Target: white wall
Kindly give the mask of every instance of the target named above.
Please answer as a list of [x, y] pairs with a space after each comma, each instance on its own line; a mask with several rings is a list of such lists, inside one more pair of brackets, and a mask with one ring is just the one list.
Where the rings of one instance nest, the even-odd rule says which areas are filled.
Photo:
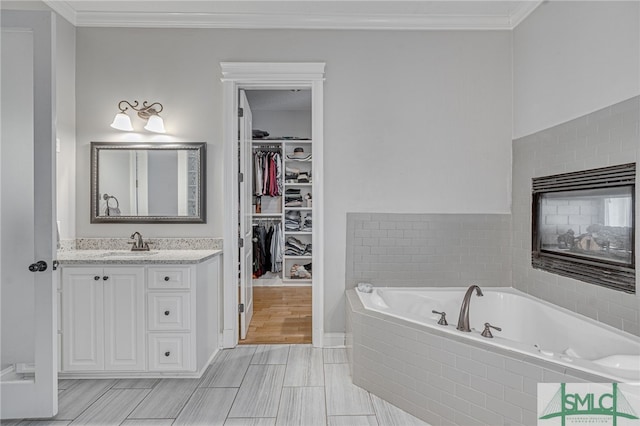
[[640, 50], [640, 1], [555, 1], [544, 2], [513, 31], [514, 107], [514, 139], [536, 132], [584, 115], [640, 94], [640, 62], [637, 55]]
[[[312, 134], [311, 110], [295, 111], [252, 110], [252, 119], [253, 129], [257, 129], [267, 131], [270, 137], [289, 137], [310, 138]], [[251, 100], [249, 104], [251, 107]]]
[[[485, 213], [509, 212], [511, 162], [511, 33], [498, 31], [462, 32], [436, 31], [320, 31], [115, 29], [77, 28], [77, 236], [126, 236], [138, 229], [145, 236], [222, 236], [222, 88], [219, 62], [224, 61], [326, 61], [325, 106], [325, 174], [325, 332], [344, 332], [346, 212]], [[118, 225], [89, 223], [89, 142], [127, 140], [175, 140], [208, 142], [208, 222], [204, 225]], [[168, 137], [141, 133], [129, 137], [108, 127], [121, 99], [163, 102]], [[133, 116], [134, 128], [145, 124]]]

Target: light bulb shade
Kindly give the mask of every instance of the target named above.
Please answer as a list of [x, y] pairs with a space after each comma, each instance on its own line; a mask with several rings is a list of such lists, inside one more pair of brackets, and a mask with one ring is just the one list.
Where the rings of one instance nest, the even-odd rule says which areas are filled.
[[132, 124], [130, 118], [127, 114], [121, 112], [116, 114], [113, 121], [110, 126], [115, 129], [126, 131], [132, 131], [133, 129]]
[[150, 116], [147, 123], [144, 127], [144, 129], [152, 132], [159, 133], [165, 133], [165, 130], [163, 120], [159, 115], [153, 115]]

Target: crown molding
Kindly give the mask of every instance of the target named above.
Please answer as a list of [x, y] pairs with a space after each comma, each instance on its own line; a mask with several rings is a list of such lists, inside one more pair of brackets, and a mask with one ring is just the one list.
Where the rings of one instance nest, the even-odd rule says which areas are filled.
[[234, 81], [238, 80], [249, 81], [275, 80], [292, 81], [304, 80], [309, 81], [324, 80], [325, 62], [291, 63], [233, 62], [220, 62], [221, 71], [223, 76], [222, 81]]
[[42, 0], [51, 8], [77, 27], [122, 27], [145, 28], [204, 28], [237, 29], [302, 29], [393, 30], [512, 30], [543, 2], [542, 0], [521, 2], [520, 7], [509, 15], [438, 15], [416, 14], [349, 14], [329, 13], [323, 14], [249, 13], [206, 13], [184, 12], [115, 12], [109, 11], [89, 12], [77, 11], [65, 0]]
[[531, 14], [536, 8], [542, 4], [544, 0], [535, 0], [537, 1], [526, 2], [522, 2], [519, 9], [514, 12], [511, 16], [511, 29], [515, 28]]
[[77, 27], [77, 13], [75, 9], [69, 5], [68, 1], [50, 0], [43, 0], [44, 3], [61, 16], [68, 21], [73, 25]]

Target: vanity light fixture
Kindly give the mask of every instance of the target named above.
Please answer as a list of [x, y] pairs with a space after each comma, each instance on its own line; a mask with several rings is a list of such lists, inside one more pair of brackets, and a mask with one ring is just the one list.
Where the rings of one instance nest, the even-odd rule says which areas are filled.
[[155, 102], [150, 104], [146, 101], [143, 102], [142, 106], [138, 108], [139, 103], [136, 99], [133, 104], [125, 100], [121, 100], [118, 104], [120, 112], [116, 114], [113, 121], [110, 126], [116, 129], [126, 131], [132, 131], [133, 129], [130, 118], [126, 111], [130, 108], [135, 111], [140, 118], [147, 120], [147, 124], [143, 127], [146, 130], [157, 133], [165, 133], [165, 130], [163, 120], [159, 115], [163, 108], [162, 104]]

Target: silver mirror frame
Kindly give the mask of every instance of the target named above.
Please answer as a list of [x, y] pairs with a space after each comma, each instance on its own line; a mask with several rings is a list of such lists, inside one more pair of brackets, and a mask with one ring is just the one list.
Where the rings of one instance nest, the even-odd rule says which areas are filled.
[[[124, 142], [91, 142], [91, 200], [90, 223], [164, 223], [185, 224], [206, 223], [206, 143], [202, 142], [168, 143], [146, 143]], [[192, 217], [178, 216], [100, 216], [98, 211], [100, 206], [98, 185], [99, 167], [98, 155], [101, 150], [196, 150], [199, 158], [198, 164], [199, 192], [197, 196], [199, 204], [197, 215]]]

